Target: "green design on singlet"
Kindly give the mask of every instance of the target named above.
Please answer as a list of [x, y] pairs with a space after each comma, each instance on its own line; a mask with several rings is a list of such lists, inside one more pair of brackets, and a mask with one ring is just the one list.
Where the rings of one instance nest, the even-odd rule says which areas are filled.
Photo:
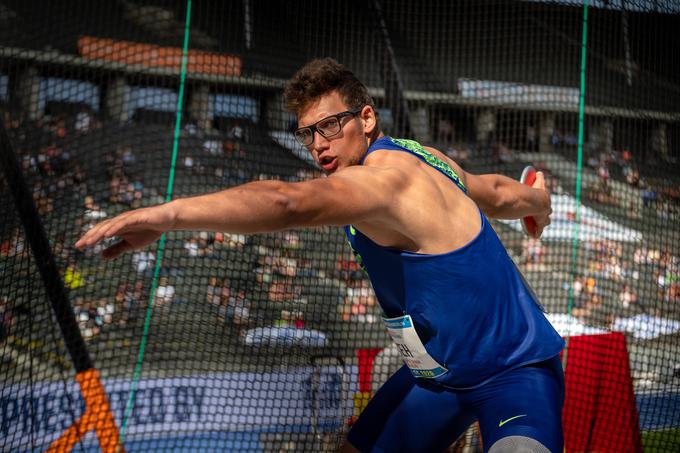
[[[363, 260], [361, 256], [358, 252], [352, 245], [348, 238], [348, 240], [347, 241], [354, 256], [357, 263], [360, 267], [364, 273], [364, 274], [368, 276], [368, 273], [363, 263]], [[353, 225], [349, 225], [349, 231], [352, 236], [355, 236], [357, 231]]]
[[465, 193], [467, 189], [457, 173], [449, 165], [426, 150], [416, 141], [407, 139], [400, 139], [390, 138], [394, 143], [407, 149], [421, 157], [429, 164], [443, 173], [453, 180]]

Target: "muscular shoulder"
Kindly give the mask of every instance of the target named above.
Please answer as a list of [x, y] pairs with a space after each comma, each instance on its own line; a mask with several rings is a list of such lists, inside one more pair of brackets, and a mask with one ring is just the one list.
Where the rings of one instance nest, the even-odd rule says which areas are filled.
[[435, 148], [429, 147], [424, 147], [427, 151], [448, 164], [459, 177], [465, 187], [467, 187], [467, 174], [454, 160], [450, 158], [440, 151]]
[[365, 160], [363, 167], [369, 168], [391, 170], [395, 173], [401, 173], [404, 177], [404, 172], [408, 173], [407, 169], [412, 166], [415, 158], [416, 157], [407, 152], [384, 149], [379, 149], [372, 152]]
[[[413, 174], [413, 165], [421, 162], [419, 158], [410, 153], [391, 150], [375, 150], [366, 160], [366, 165], [375, 167], [400, 169], [403, 176], [407, 178]], [[466, 183], [467, 174], [457, 163], [440, 151], [431, 147], [424, 146], [421, 148], [425, 151], [425, 155], [432, 155], [452, 169], [455, 175], [459, 177], [465, 187]]]
[[397, 190], [404, 187], [407, 182], [407, 174], [398, 161], [388, 157], [386, 158], [373, 159], [363, 165], [356, 165], [348, 167], [330, 176], [328, 180], [346, 181], [354, 185], [365, 186], [366, 189], [374, 189], [379, 188]]

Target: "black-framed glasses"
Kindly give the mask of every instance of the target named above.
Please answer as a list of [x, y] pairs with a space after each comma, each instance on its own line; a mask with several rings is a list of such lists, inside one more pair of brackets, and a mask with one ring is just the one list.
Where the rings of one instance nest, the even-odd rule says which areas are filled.
[[326, 117], [309, 126], [302, 127], [295, 130], [294, 134], [297, 141], [303, 146], [308, 146], [312, 144], [314, 140], [314, 132], [317, 132], [327, 139], [340, 133], [343, 127], [342, 119], [347, 116], [356, 116], [362, 109], [363, 107], [358, 109], [345, 111], [337, 114]]

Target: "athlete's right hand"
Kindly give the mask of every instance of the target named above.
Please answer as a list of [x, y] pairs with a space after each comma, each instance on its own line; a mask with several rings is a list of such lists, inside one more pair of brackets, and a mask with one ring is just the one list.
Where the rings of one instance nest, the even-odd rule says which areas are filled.
[[125, 252], [142, 248], [158, 240], [161, 235], [174, 227], [176, 220], [176, 214], [173, 203], [167, 203], [161, 205], [129, 211], [95, 225], [75, 243], [75, 247], [81, 250], [88, 247], [92, 247], [104, 240], [116, 236], [121, 240], [102, 251], [102, 257], [106, 259], [114, 258]]

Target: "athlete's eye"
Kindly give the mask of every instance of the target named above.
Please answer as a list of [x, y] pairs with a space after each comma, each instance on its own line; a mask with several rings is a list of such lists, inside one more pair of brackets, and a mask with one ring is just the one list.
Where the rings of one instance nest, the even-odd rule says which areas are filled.
[[317, 124], [317, 128], [324, 136], [328, 136], [336, 134], [340, 131], [340, 125], [339, 120], [335, 117], [331, 117]]

